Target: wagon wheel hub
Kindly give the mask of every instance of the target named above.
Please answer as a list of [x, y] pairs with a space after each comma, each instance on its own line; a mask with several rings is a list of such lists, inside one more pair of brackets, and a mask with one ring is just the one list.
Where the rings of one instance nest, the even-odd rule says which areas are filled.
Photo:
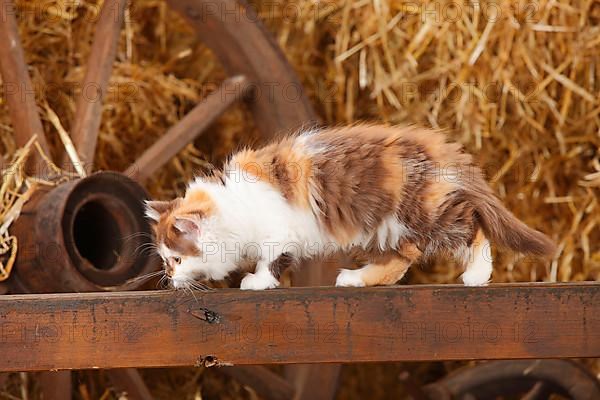
[[136, 182], [119, 173], [109, 172], [99, 172], [85, 178], [71, 181], [49, 191], [39, 191], [27, 204], [14, 226], [14, 232], [19, 239], [20, 245], [17, 261], [18, 266], [16, 280], [23, 290], [38, 292], [93, 291], [113, 289], [138, 275], [156, 268], [158, 264], [157, 257], [142, 251], [151, 235], [150, 226], [144, 218], [143, 201], [147, 197], [144, 189]]

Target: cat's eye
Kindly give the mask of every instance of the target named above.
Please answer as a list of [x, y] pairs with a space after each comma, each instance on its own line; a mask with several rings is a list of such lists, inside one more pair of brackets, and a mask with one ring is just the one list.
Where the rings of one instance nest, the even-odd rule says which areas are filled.
[[181, 257], [173, 257], [173, 261], [174, 260], [176, 264], [181, 264]]

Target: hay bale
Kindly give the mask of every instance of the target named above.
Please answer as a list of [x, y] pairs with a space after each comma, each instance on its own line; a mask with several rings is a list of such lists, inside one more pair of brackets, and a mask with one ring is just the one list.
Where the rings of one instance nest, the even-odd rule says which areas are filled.
[[[360, 120], [383, 120], [391, 123], [410, 122], [444, 129], [476, 156], [496, 191], [507, 206], [528, 224], [549, 234], [559, 245], [559, 252], [551, 264], [505, 252], [495, 254], [494, 282], [597, 280], [600, 276], [600, 214], [597, 203], [600, 180], [600, 86], [597, 81], [600, 74], [600, 6], [578, 1], [568, 5], [542, 2], [483, 1], [477, 4], [443, 0], [418, 2], [336, 1], [323, 2], [301, 1], [287, 3], [283, 9], [274, 9], [272, 3], [262, 2], [262, 13], [302, 77], [321, 113], [329, 123], [348, 123]], [[460, 272], [444, 263], [437, 263], [424, 273], [413, 273], [414, 282], [453, 282]]]

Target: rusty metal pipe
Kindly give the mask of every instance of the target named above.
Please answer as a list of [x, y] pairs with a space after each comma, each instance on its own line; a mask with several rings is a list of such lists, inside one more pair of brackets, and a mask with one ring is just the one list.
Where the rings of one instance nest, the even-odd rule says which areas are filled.
[[16, 265], [16, 276], [12, 277], [16, 286], [26, 292], [48, 293], [57, 292], [113, 290], [125, 284], [130, 279], [158, 268], [156, 256], [141, 251], [151, 240], [151, 229], [144, 216], [143, 200], [147, 198], [146, 192], [139, 184], [122, 174], [111, 172], [100, 172], [85, 178], [65, 183], [51, 190], [38, 192], [25, 207], [14, 225], [14, 232], [20, 241]]

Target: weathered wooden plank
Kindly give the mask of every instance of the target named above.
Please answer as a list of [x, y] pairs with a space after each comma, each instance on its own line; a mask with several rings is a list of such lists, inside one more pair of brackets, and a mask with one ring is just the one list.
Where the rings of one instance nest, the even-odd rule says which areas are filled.
[[438, 286], [422, 285], [355, 289], [341, 288], [306, 288], [248, 292], [233, 289], [191, 293], [164, 291], [142, 292], [30, 295], [4, 295], [0, 299], [0, 370], [8, 371], [77, 368], [145, 367], [205, 364], [252, 364], [418, 360], [498, 359], [529, 358], [600, 357], [600, 283], [573, 283], [569, 284], [506, 284], [475, 288], [451, 285]]

